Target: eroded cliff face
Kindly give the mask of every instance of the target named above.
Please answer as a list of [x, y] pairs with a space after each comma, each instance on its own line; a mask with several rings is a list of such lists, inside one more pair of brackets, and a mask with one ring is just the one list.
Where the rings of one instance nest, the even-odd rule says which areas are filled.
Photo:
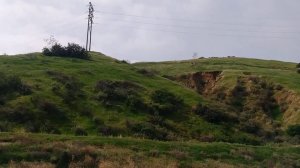
[[210, 72], [198, 72], [169, 78], [178, 82], [189, 88], [193, 89], [205, 97], [216, 100], [221, 103], [225, 104], [234, 108], [240, 117], [241, 121], [255, 121], [267, 130], [272, 130], [280, 128], [280, 127], [285, 128], [289, 125], [300, 123], [300, 96], [294, 92], [284, 88], [280, 85], [269, 82], [262, 78], [251, 74], [238, 77], [235, 85], [230, 88], [226, 88], [222, 87], [223, 74], [222, 71], [214, 71]]
[[212, 72], [200, 72], [184, 75], [179, 76], [175, 78], [174, 79], [187, 87], [195, 90], [200, 94], [207, 94], [213, 90], [216, 84], [222, 77], [222, 72], [220, 71], [214, 71]]

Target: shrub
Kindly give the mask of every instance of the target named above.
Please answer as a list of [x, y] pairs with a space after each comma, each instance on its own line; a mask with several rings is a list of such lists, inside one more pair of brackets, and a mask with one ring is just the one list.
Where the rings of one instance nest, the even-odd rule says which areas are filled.
[[196, 108], [193, 109], [196, 114], [204, 118], [206, 121], [214, 123], [228, 122], [237, 123], [238, 121], [237, 117], [230, 115], [226, 113], [224, 113], [216, 109], [209, 108], [209, 107], [200, 103], [201, 104], [198, 104]]
[[0, 132], [6, 132], [10, 131], [12, 124], [6, 121], [1, 121], [0, 124]]
[[104, 125], [104, 121], [98, 117], [95, 117], [94, 116], [93, 121], [96, 125], [100, 125], [98, 126]]
[[88, 134], [84, 129], [80, 127], [76, 127], [75, 130], [75, 135], [78, 136], [87, 136]]
[[61, 88], [58, 84], [56, 84], [52, 87], [52, 91], [56, 94], [64, 99], [64, 103], [65, 102], [69, 104], [76, 100], [79, 97], [84, 97], [85, 95], [83, 91], [81, 90], [82, 86], [82, 82], [81, 84], [75, 77], [66, 75], [66, 74], [60, 72], [52, 71], [47, 71], [45, 72], [55, 80], [63, 85], [65, 89], [63, 91]]
[[151, 71], [146, 69], [140, 69], [138, 70], [137, 71], [137, 72], [143, 75], [148, 77], [152, 77], [155, 76], [156, 72], [155, 71]]
[[130, 95], [132, 96], [128, 96], [127, 99], [126, 104], [129, 109], [133, 112], [139, 112], [137, 111], [142, 110], [148, 112], [152, 110], [145, 104], [140, 96], [136, 95]]
[[140, 102], [140, 97], [138, 94], [138, 90], [139, 92], [142, 88], [138, 85], [132, 82], [128, 81], [116, 81], [104, 80], [102, 81], [98, 81], [95, 87], [95, 91], [97, 94], [97, 99], [103, 103], [103, 104], [107, 105], [126, 102], [129, 107], [132, 108], [139, 108], [138, 102], [139, 104]]
[[38, 116], [37, 114], [27, 107], [23, 106], [19, 106], [12, 110], [8, 110], [6, 114], [6, 118], [7, 117], [9, 121], [23, 124], [26, 123], [37, 120]]
[[42, 53], [46, 56], [52, 56], [52, 53], [49, 48], [43, 48]]
[[244, 122], [243, 123], [242, 121], [240, 129], [243, 131], [244, 131], [248, 133], [250, 133], [257, 134], [261, 127], [260, 126], [257, 122], [250, 120]]
[[15, 92], [26, 95], [31, 93], [31, 88], [28, 86], [22, 83], [21, 79], [19, 77], [15, 76], [10, 76], [3, 74], [5, 73], [0, 73], [0, 95], [4, 95]]
[[156, 90], [156, 91], [152, 93], [151, 98], [154, 103], [155, 103], [154, 107], [158, 112], [159, 114], [164, 115], [171, 114], [180, 110], [184, 107], [184, 104], [183, 99], [165, 90]]
[[289, 126], [287, 130], [287, 134], [291, 136], [295, 136], [299, 135], [300, 137], [300, 124], [296, 124], [298, 125], [293, 125]]
[[39, 103], [39, 109], [47, 113], [46, 114], [46, 115], [51, 118], [61, 120], [65, 120], [67, 118], [64, 112], [61, 111], [57, 105], [47, 100], [40, 100]]
[[99, 130], [100, 135], [107, 136], [116, 136], [121, 135], [124, 131], [122, 129], [115, 127], [108, 126], [104, 125], [102, 125], [98, 127], [98, 132]]
[[177, 103], [181, 104], [183, 100], [180, 98], [169, 92], [165, 90], [156, 90], [152, 95], [151, 97], [154, 102], [157, 103], [161, 104], [172, 103], [177, 104]]
[[145, 122], [146, 123], [141, 123], [133, 124], [129, 125], [129, 128], [135, 135], [140, 136], [151, 139], [160, 140], [167, 140], [168, 133], [167, 130], [164, 129], [160, 127], [155, 126], [149, 123]]
[[61, 44], [57, 43], [50, 48], [44, 48], [42, 52], [45, 56], [52, 56], [67, 57], [83, 59], [89, 59], [89, 56], [87, 51], [82, 47], [77, 44], [73, 43], [68, 43], [68, 46], [64, 47]]
[[298, 63], [296, 67], [296, 68], [300, 68], [300, 63]]

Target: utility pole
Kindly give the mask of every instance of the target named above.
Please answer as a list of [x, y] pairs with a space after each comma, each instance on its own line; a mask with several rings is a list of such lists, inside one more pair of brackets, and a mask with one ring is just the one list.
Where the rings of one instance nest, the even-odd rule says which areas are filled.
[[91, 51], [92, 35], [92, 30], [94, 22], [93, 23], [94, 13], [94, 8], [92, 3], [90, 1], [89, 3], [89, 7], [88, 22], [87, 34], [86, 47], [86, 51]]

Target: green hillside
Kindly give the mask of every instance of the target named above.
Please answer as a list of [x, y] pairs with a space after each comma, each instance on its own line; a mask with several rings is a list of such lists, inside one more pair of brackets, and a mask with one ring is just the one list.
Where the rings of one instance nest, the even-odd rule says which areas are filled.
[[172, 76], [185, 73], [189, 73], [201, 71], [224, 71], [225, 81], [228, 85], [236, 81], [236, 76], [241, 75], [245, 72], [249, 72], [255, 75], [262, 76], [274, 82], [279, 83], [290, 89], [294, 90], [300, 93], [300, 87], [299, 85], [300, 81], [300, 77], [296, 71], [296, 63], [285, 62], [270, 60], [264, 60], [245, 58], [234, 58], [231, 57], [227, 58], [207, 58], [191, 60], [181, 61], [175, 61], [152, 63], [139, 63], [135, 64], [137, 67], [151, 69], [157, 72], [162, 75], [170, 75]]
[[[65, 163], [72, 164], [76, 167], [85, 164], [118, 164], [112, 167], [149, 167], [153, 164], [161, 165], [168, 164], [172, 167], [193, 167], [230, 166], [235, 167], [257, 165], [261, 163], [265, 165], [283, 165], [288, 161], [290, 166], [299, 165], [299, 148], [294, 145], [300, 142], [297, 131], [300, 121], [299, 102], [299, 88], [300, 76], [296, 72], [296, 64], [283, 62], [236, 58], [219, 58], [174, 62], [128, 64], [127, 62], [114, 59], [100, 53], [92, 52], [88, 60], [47, 56], [37, 53], [13, 56], [0, 56], [0, 132], [6, 132], [0, 134], [0, 164], [13, 166], [25, 164], [49, 167]], [[281, 160], [277, 161], [280, 153], [285, 153]]]
[[[214, 83], [214, 88], [210, 88], [206, 96], [211, 98], [218, 94], [231, 92], [239, 84], [248, 86], [243, 86], [248, 92], [248, 96], [244, 96], [244, 99], [254, 99], [253, 90], [254, 86], [258, 92], [266, 91], [271, 92], [273, 98], [278, 107], [277, 116], [273, 116], [282, 121], [284, 127], [291, 125], [300, 123], [300, 109], [298, 108], [300, 104], [300, 76], [297, 72], [296, 63], [283, 62], [270, 60], [263, 60], [243, 58], [227, 57], [229, 58], [205, 58], [183, 61], [175, 61], [155, 63], [138, 63], [134, 66], [144, 69], [147, 69], [167, 78], [177, 78], [183, 75], [191, 74], [199, 72], [206, 72], [219, 71], [220, 73], [218, 81]], [[252, 107], [257, 105], [251, 103], [254, 101], [247, 101], [243, 103], [250, 103]], [[262, 97], [262, 95], [257, 95], [255, 96]], [[265, 85], [270, 88], [264, 88]], [[252, 83], [260, 83], [256, 85]], [[258, 87], [262, 87], [263, 89], [259, 89]]]
[[[58, 124], [59, 132], [73, 134], [71, 130], [74, 127], [79, 126], [87, 129], [88, 133], [95, 134], [93, 119], [98, 117], [100, 121], [108, 125], [112, 125], [121, 127], [125, 124], [125, 120], [144, 121], [151, 112], [143, 109], [133, 109], [135, 102], [131, 102], [133, 107], [121, 101], [115, 100], [107, 100], [108, 102], [103, 103], [99, 94], [110, 94], [97, 91], [96, 85], [100, 83], [110, 85], [109, 87], [113, 87], [113, 85], [120, 85], [116, 90], [116, 98], [123, 99], [123, 95], [131, 93], [125, 93], [128, 89], [128, 87], [132, 87], [133, 91], [139, 91], [136, 95], [132, 95], [132, 100], [123, 100], [127, 101], [138, 101], [142, 101], [146, 105], [151, 103], [150, 96], [154, 91], [162, 89], [167, 90], [182, 98], [187, 107], [197, 103], [202, 100], [201, 97], [190, 90], [160, 77], [153, 76], [149, 77], [145, 74], [139, 73], [137, 69], [127, 63], [116, 60], [94, 52], [91, 60], [84, 60], [67, 58], [51, 57], [45, 57], [38, 54], [33, 54], [5, 57], [0, 57], [0, 68], [2, 75], [19, 77], [26, 86], [30, 89], [32, 93], [26, 95], [18, 94], [8, 95], [6, 100], [2, 103], [2, 110], [13, 110], [19, 107], [23, 108], [24, 114], [28, 111], [34, 111], [35, 114], [47, 110], [37, 106], [50, 106], [50, 114], [53, 111], [63, 112], [67, 120], [61, 123], [56, 123], [57, 119], [53, 118], [54, 124]], [[22, 122], [19, 129], [27, 131]], [[112, 104], [106, 106], [105, 103]], [[11, 128], [14, 130], [19, 128]]]
[[[198, 115], [192, 112], [192, 108], [200, 103], [206, 104], [210, 101], [203, 100], [202, 96], [187, 88], [165, 78], [144, 72], [127, 63], [113, 59], [98, 53], [92, 53], [92, 60], [85, 60], [55, 57], [46, 57], [37, 53], [32, 54], [8, 57], [1, 57], [0, 69], [6, 78], [20, 78], [22, 83], [19, 87], [28, 89], [30, 93], [22, 94], [23, 91], [13, 90], [8, 93], [3, 93], [4, 98], [1, 107], [1, 127], [3, 131], [49, 133], [74, 135], [78, 134], [114, 136], [130, 136], [163, 140], [188, 140], [192, 139], [204, 141], [222, 141], [246, 143], [259, 143], [260, 140], [251, 134], [234, 131], [232, 122], [220, 124], [207, 121]], [[211, 103], [220, 109], [227, 108], [220, 105]]]

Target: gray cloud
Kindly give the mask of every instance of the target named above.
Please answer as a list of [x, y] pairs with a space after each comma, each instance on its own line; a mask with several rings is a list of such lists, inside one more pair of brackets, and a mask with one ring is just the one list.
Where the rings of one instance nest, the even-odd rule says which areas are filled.
[[[190, 59], [195, 51], [201, 56], [224, 56], [231, 55], [299, 62], [300, 47], [298, 47], [300, 36], [300, 24], [298, 20], [300, 1], [296, 0], [283, 1], [279, 0], [225, 0], [170, 0], [152, 1], [130, 0], [94, 0], [96, 10], [93, 40], [93, 49], [121, 59], [140, 61], [154, 61], [167, 60]], [[0, 5], [0, 19], [1, 23], [0, 30], [0, 53], [16, 54], [36, 51], [40, 51], [42, 47], [46, 45], [43, 40], [53, 34], [62, 43], [75, 42], [85, 45], [86, 20], [88, 0], [53, 0], [49, 1], [37, 0], [1, 0]], [[125, 16], [117, 14], [126, 14], [146, 17]]]

